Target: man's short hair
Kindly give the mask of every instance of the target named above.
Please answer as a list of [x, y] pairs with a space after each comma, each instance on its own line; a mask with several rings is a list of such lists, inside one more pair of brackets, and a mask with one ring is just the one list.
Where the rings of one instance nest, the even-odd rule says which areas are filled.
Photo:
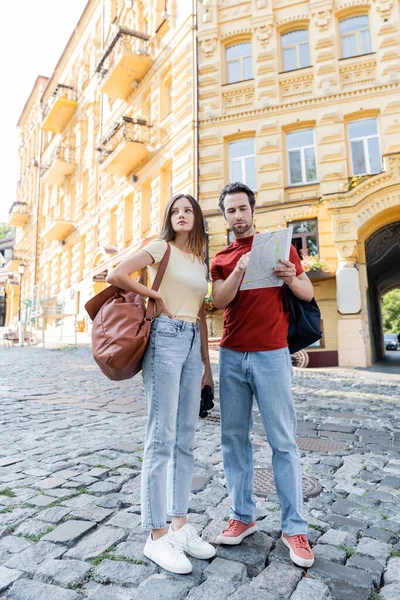
[[240, 182], [234, 182], [226, 185], [222, 190], [220, 194], [219, 201], [219, 207], [222, 213], [225, 214], [224, 201], [226, 195], [231, 194], [244, 193], [247, 195], [249, 203], [252, 213], [254, 213], [255, 201], [255, 197], [253, 191], [246, 185]]

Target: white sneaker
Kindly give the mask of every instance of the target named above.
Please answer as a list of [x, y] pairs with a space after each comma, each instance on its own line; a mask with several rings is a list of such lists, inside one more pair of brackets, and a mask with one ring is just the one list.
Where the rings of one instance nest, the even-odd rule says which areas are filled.
[[168, 537], [173, 543], [183, 551], [195, 558], [202, 559], [208, 559], [214, 557], [216, 553], [215, 548], [210, 544], [202, 539], [197, 533], [194, 527], [187, 523], [176, 532], [172, 530], [172, 525], [169, 526]]
[[150, 532], [150, 534], [143, 550], [144, 555], [164, 569], [177, 574], [189, 574], [192, 570], [192, 564], [179, 547], [172, 542], [168, 534], [161, 537], [157, 540], [153, 540]]

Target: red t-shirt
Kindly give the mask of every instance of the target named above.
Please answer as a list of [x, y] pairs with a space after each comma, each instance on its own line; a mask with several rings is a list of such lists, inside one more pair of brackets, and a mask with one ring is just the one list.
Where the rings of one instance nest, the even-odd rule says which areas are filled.
[[[287, 313], [283, 310], [282, 299], [282, 287], [272, 287], [268, 288], [238, 291], [231, 303], [225, 308], [223, 337], [220, 345], [227, 348], [243, 352], [264, 351], [280, 349], [288, 346], [287, 338], [289, 321]], [[211, 277], [213, 282], [227, 279], [234, 269], [240, 257], [251, 250], [253, 236], [237, 239], [225, 249], [215, 255], [211, 268]], [[291, 244], [289, 260], [296, 266], [296, 276], [304, 272], [296, 250]]]

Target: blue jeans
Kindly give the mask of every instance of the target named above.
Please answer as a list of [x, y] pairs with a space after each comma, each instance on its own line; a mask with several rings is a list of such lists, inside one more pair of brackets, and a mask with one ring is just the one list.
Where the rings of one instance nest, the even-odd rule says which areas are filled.
[[155, 529], [166, 527], [167, 515], [184, 517], [187, 513], [192, 480], [194, 440], [199, 411], [201, 393], [202, 365], [200, 351], [200, 335], [198, 323], [174, 320], [162, 315], [152, 322], [150, 338], [144, 358], [142, 370], [148, 404], [148, 419], [143, 460], [141, 487], [141, 510], [143, 527]]
[[252, 495], [253, 485], [253, 450], [250, 434], [253, 423], [252, 412], [253, 394], [258, 404], [267, 438], [272, 450], [272, 463], [277, 494], [281, 505], [281, 530], [288, 535], [305, 534], [307, 530], [307, 522], [302, 515], [302, 483], [300, 457], [295, 439], [296, 427], [296, 418], [291, 388], [292, 378], [292, 367], [288, 348], [261, 352], [240, 352], [221, 347], [220, 352], [220, 385], [221, 441], [223, 462], [232, 504], [231, 509], [231, 518], [247, 524], [253, 522], [253, 512], [256, 506]]

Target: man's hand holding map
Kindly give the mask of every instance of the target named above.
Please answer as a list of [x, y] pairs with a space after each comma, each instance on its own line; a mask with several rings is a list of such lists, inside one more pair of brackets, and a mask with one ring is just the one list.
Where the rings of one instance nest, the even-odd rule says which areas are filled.
[[282, 265], [281, 260], [287, 261], [289, 258], [292, 235], [292, 227], [288, 227], [280, 230], [266, 232], [254, 235], [249, 263], [239, 290], [245, 290], [265, 288], [283, 286], [283, 280], [276, 277], [274, 273], [274, 268]]

